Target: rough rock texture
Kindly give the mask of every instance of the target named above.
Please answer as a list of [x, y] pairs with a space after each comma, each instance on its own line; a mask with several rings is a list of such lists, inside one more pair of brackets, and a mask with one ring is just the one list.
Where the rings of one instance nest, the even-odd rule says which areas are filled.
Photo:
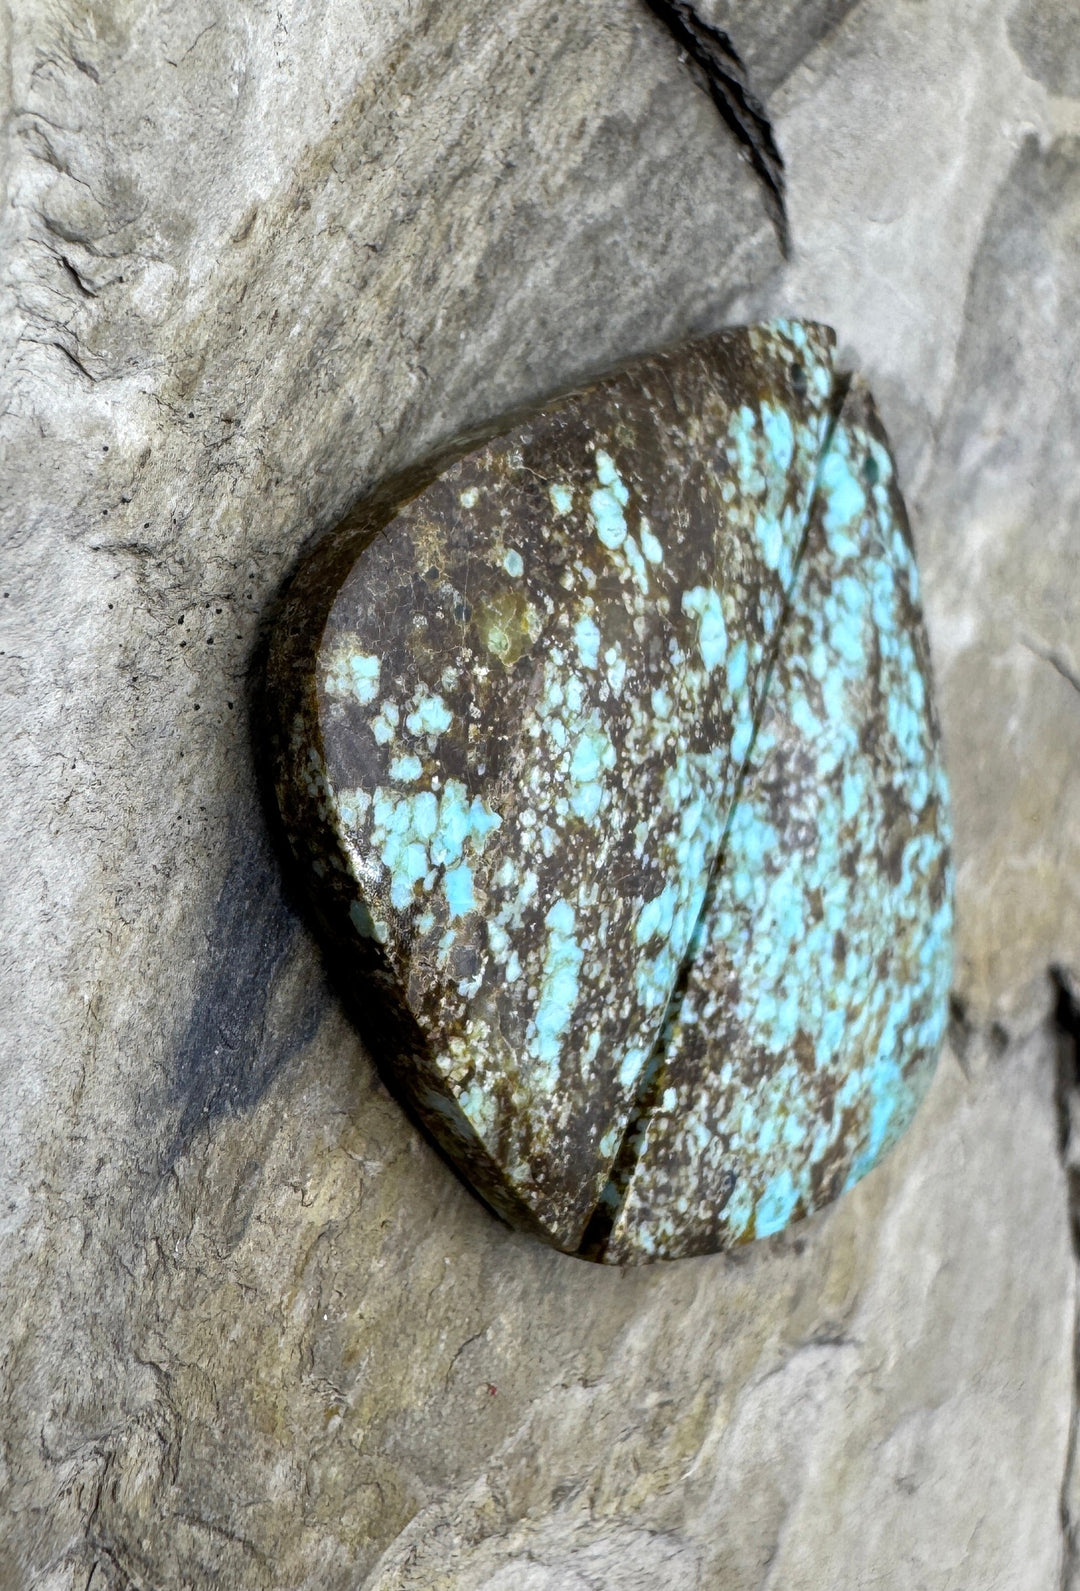
[[[3, 888], [0, 1362], [0, 1585], [15, 1587], [705, 1587], [1054, 1587], [1075, 1577], [1074, 1265], [1059, 1123], [1075, 1051], [1049, 1031], [1049, 963], [1080, 963], [1080, 562], [1077, 558], [1080, 102], [1061, 0], [877, 0], [807, 7], [787, 33], [767, 3], [706, 7], [761, 70], [787, 172], [793, 258], [782, 264], [757, 182], [648, 10], [629, 0], [561, 8], [526, 0], [260, 6], [18, 0], [6, 20], [3, 255]], [[955, 799], [960, 921], [956, 1040], [910, 1136], [859, 1188], [787, 1240], [635, 1274], [605, 1272], [506, 1232], [456, 1183], [387, 1095], [326, 986], [265, 836], [249, 749], [248, 692], [263, 617], [308, 535], [336, 521], [364, 489], [467, 425], [694, 329], [784, 310], [836, 325], [842, 362], [864, 371], [892, 436], [919, 549]]]

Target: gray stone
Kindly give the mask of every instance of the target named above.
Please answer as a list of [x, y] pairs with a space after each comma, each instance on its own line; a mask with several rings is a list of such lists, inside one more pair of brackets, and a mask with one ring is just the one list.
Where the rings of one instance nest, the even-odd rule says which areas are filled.
[[1027, 71], [1054, 94], [1080, 99], [1080, 36], [1075, 9], [1068, 0], [1022, 0], [1008, 19], [1009, 38]]

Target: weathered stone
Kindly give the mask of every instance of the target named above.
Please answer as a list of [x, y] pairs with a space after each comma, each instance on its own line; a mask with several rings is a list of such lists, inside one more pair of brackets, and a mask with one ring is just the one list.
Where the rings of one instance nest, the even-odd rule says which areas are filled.
[[1027, 71], [1056, 95], [1080, 97], [1080, 29], [1075, 8], [1070, 0], [1020, 0], [1008, 20], [1009, 39]]
[[[298, 577], [286, 603], [268, 677], [277, 716], [277, 794], [288, 832], [346, 980], [366, 1034], [431, 1132], [495, 1209], [564, 1248], [621, 1260], [698, 1251], [775, 1230], [867, 1171], [910, 1118], [940, 1044], [950, 968], [943, 793], [912, 558], [889, 456], [859, 394], [830, 445], [835, 402], [830, 333], [796, 323], [731, 332], [640, 363], [457, 460], [399, 507], [400, 485], [324, 542]], [[780, 682], [791, 742], [747, 789], [720, 847], [763, 702], [820, 472], [820, 503]], [[641, 1112], [661, 1111], [614, 1244], [602, 1240], [642, 1133]], [[673, 1035], [664, 1021], [688, 964], [691, 995]], [[753, 912], [750, 898], [769, 879], [769, 908]], [[715, 911], [701, 917], [719, 859]]]

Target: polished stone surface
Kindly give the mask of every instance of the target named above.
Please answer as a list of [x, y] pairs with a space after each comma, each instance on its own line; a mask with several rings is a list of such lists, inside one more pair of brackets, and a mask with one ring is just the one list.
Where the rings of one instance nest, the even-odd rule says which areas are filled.
[[[884, 437], [832, 424], [845, 387], [832, 373], [830, 332], [795, 321], [730, 332], [648, 360], [547, 410], [450, 465], [399, 507], [364, 510], [317, 550], [287, 599], [268, 679], [278, 718], [278, 800], [307, 884], [348, 980], [361, 979], [360, 1023], [429, 1129], [495, 1209], [564, 1248], [624, 1261], [712, 1249], [777, 1229], [866, 1171], [910, 1117], [940, 1046], [950, 963], [944, 791], [911, 551]], [[752, 779], [731, 816], [771, 673], [801, 740], [771, 780], [772, 814], [756, 812]], [[613, 1245], [601, 1229], [623, 1195], [645, 1114], [661, 1112]], [[693, 968], [680, 1035], [699, 1022], [696, 1065], [669, 1054], [673, 999]], [[699, 1097], [701, 1090], [747, 1121], [741, 1137]], [[884, 954], [901, 918], [913, 945]], [[768, 881], [771, 902], [754, 917], [749, 897]], [[714, 997], [697, 1016], [697, 970]], [[801, 559], [795, 617], [787, 610]], [[780, 1145], [800, 1160], [795, 1181]], [[703, 918], [711, 882], [717, 910]], [[804, 546], [813, 499], [815, 536]]]
[[900, 1136], [929, 1084], [944, 1030], [951, 971], [952, 901], [948, 805], [910, 531], [883, 430], [865, 388], [854, 382], [823, 462], [789, 617], [782, 636], [764, 709], [702, 919], [684, 991], [675, 1003], [624, 1175], [612, 1184], [620, 1202], [604, 1258], [623, 1261], [709, 1251], [770, 1234], [829, 1201], [862, 1177]]

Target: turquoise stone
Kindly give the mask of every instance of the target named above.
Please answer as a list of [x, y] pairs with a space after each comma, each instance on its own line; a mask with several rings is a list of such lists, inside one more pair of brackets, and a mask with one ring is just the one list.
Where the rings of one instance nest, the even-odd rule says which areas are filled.
[[293, 581], [277, 630], [268, 674], [280, 812], [341, 985], [386, 1076], [477, 1192], [502, 1216], [563, 1249], [618, 1263], [699, 1252], [771, 1232], [842, 1190], [889, 1146], [916, 1106], [940, 1043], [950, 964], [947, 810], [910, 541], [886, 443], [866, 393], [835, 378], [828, 329], [789, 322], [725, 333], [649, 359], [548, 407], [477, 449], [458, 450], [388, 487], [317, 548]]
[[623, 1262], [706, 1252], [773, 1233], [837, 1196], [870, 1169], [903, 1131], [929, 1083], [944, 1030], [951, 966], [951, 889], [947, 795], [933, 712], [913, 550], [886, 440], [866, 390], [856, 381], [849, 390], [822, 462], [804, 549], [763, 712], [697, 934], [685, 984], [672, 1005], [636, 1125], [603, 1203], [614, 1214], [603, 1257]]

